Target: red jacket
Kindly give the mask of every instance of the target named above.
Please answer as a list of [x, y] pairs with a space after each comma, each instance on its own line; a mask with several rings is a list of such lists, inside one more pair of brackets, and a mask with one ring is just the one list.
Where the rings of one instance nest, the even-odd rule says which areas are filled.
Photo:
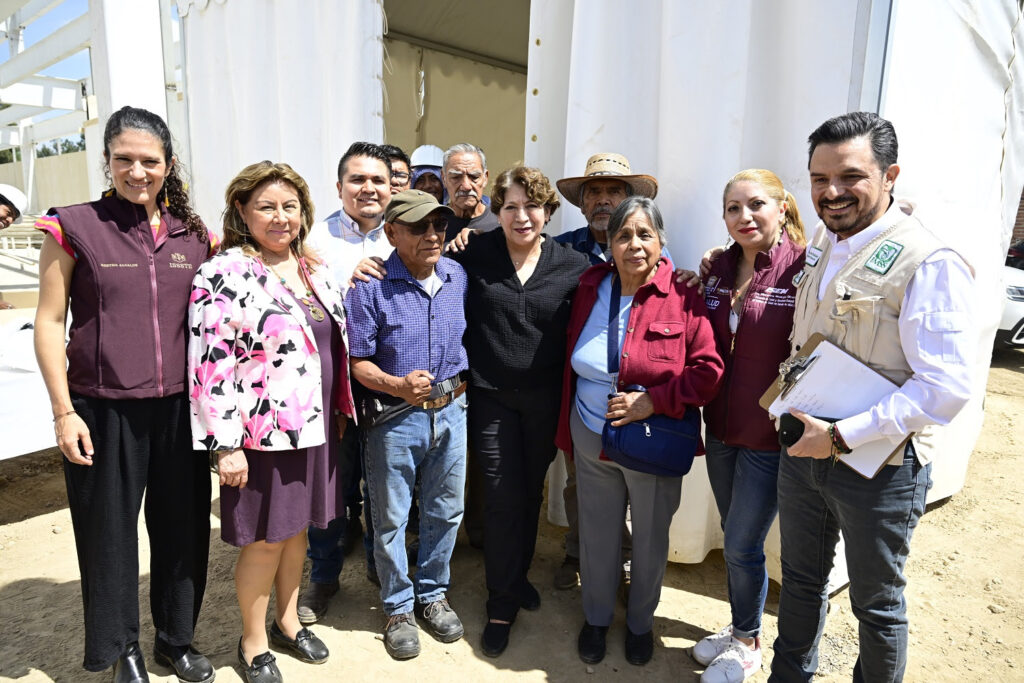
[[[703, 406], [716, 395], [724, 370], [724, 365], [716, 349], [713, 333], [704, 303], [695, 289], [675, 282], [670, 264], [663, 256], [654, 278], [635, 292], [620, 359], [619, 388], [634, 384], [647, 387], [656, 414], [683, 417], [687, 406]], [[561, 407], [556, 440], [556, 445], [571, 457], [572, 449], [569, 421], [575, 398], [576, 378], [570, 360], [578, 339], [595, 303], [599, 286], [603, 279], [614, 271], [614, 265], [605, 263], [593, 266], [583, 273], [573, 300], [569, 323]], [[607, 318], [607, 311], [598, 311], [603, 320]]]
[[774, 423], [757, 401], [777, 376], [779, 364], [790, 355], [789, 335], [792, 328], [796, 287], [792, 280], [804, 267], [804, 249], [785, 237], [768, 252], [757, 254], [752, 280], [747, 293], [734, 344], [729, 322], [732, 293], [740, 250], [735, 244], [714, 261], [706, 282], [705, 299], [719, 352], [726, 363], [725, 377], [718, 395], [703, 411], [708, 433], [730, 446], [761, 450], [779, 450], [778, 435]]

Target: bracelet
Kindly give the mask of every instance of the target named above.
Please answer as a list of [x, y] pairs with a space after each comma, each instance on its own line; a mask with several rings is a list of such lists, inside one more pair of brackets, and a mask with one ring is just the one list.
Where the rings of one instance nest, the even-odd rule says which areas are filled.
[[831, 443], [831, 451], [830, 455], [834, 465], [839, 459], [841, 455], [851, 453], [852, 449], [846, 444], [841, 435], [836, 428], [835, 423], [830, 423], [827, 430]]
[[56, 416], [52, 419], [54, 423], [59, 419], [69, 416], [73, 414], [77, 414], [75, 410], [71, 410], [69, 411], [64, 413]]

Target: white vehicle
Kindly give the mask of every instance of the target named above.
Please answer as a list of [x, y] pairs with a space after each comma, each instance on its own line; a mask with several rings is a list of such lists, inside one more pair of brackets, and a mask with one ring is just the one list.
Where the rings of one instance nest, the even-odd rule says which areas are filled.
[[1003, 281], [1005, 288], [1005, 299], [1002, 317], [995, 338], [995, 348], [1017, 348], [1024, 347], [1024, 270], [1007, 266], [1003, 266]]

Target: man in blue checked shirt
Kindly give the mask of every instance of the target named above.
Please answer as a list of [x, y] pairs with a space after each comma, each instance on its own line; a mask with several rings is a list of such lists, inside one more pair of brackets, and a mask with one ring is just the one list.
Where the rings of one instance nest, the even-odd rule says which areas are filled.
[[[395, 250], [385, 263], [386, 277], [357, 283], [346, 300], [352, 374], [365, 389], [357, 399], [366, 444], [364, 476], [369, 486], [373, 524], [377, 535], [374, 552], [387, 622], [384, 635], [386, 651], [397, 660], [419, 655], [418, 617], [438, 641], [451, 642], [463, 637], [463, 625], [445, 598], [450, 579], [449, 564], [462, 514], [466, 464], [466, 383], [461, 375], [469, 367], [461, 339], [466, 328], [464, 312], [467, 279], [462, 267], [441, 255], [450, 209], [439, 204], [431, 194], [409, 189], [393, 196], [384, 214], [384, 230]], [[404, 539], [417, 472], [420, 477], [420, 544], [415, 581], [408, 578], [408, 561]]]

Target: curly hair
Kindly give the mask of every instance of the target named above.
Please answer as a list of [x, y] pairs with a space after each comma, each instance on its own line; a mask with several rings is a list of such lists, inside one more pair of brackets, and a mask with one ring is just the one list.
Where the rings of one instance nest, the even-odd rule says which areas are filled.
[[516, 166], [501, 172], [495, 181], [491, 194], [491, 211], [495, 214], [499, 214], [501, 208], [505, 201], [505, 196], [513, 182], [523, 188], [528, 198], [549, 210], [550, 215], [554, 214], [560, 204], [560, 200], [549, 179], [537, 168], [522, 166]]
[[798, 246], [806, 245], [805, 228], [795, 199], [792, 194], [786, 191], [780, 178], [770, 170], [754, 168], [741, 171], [734, 175], [727, 183], [723, 191], [723, 212], [725, 207], [726, 197], [734, 184], [742, 181], [753, 182], [760, 186], [770, 198], [780, 204], [785, 203], [786, 207], [785, 213], [782, 223], [782, 227], [790, 240]]
[[164, 161], [168, 168], [163, 184], [156, 197], [158, 203], [165, 202], [169, 213], [183, 222], [188, 232], [193, 234], [203, 241], [208, 241], [208, 233], [202, 221], [192, 208], [185, 184], [179, 173], [180, 162], [175, 159], [170, 131], [163, 119], [159, 116], [145, 109], [124, 106], [113, 114], [107, 121], [104, 132], [104, 172], [108, 180], [111, 180], [109, 165], [111, 142], [126, 130], [138, 130], [150, 134], [160, 142], [164, 153]]
[[247, 254], [254, 255], [258, 253], [258, 246], [236, 206], [236, 202], [244, 206], [262, 186], [271, 183], [282, 183], [291, 186], [298, 196], [301, 212], [299, 235], [292, 241], [291, 249], [298, 257], [306, 258], [314, 263], [320, 263], [319, 259], [310, 251], [306, 249], [305, 240], [313, 223], [315, 212], [308, 185], [305, 180], [286, 163], [265, 160], [245, 167], [230, 182], [225, 191], [225, 206], [222, 216], [223, 238], [220, 249], [223, 250], [240, 245]]

